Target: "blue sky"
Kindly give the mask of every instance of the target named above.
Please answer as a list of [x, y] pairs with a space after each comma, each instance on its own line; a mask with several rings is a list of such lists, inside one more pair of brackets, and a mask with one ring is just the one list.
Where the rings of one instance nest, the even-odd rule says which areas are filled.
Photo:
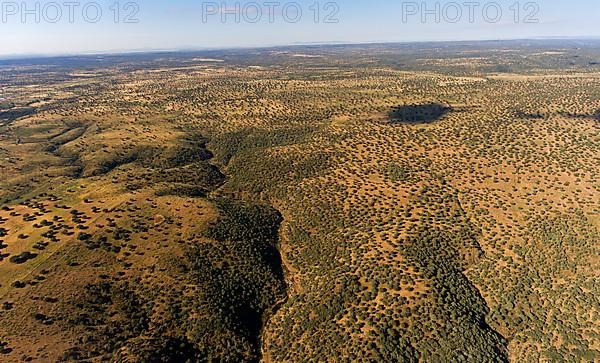
[[[318, 17], [315, 23], [315, 0], [278, 1], [280, 5], [267, 5], [277, 0], [254, 0], [259, 7], [249, 5], [252, 1], [238, 0], [240, 21], [236, 23], [235, 14], [226, 15], [223, 23], [222, 13], [235, 12], [235, 1], [220, 1], [176, 0], [164, 1], [148, 0], [136, 2], [138, 11], [133, 18], [137, 23], [125, 23], [125, 16], [136, 9], [132, 5], [125, 9], [128, 0], [118, 2], [119, 13], [115, 23], [115, 0], [80, 1], [78, 6], [66, 6], [63, 2], [71, 0], [39, 1], [25, 1], [25, 7], [31, 12], [27, 15], [21, 1], [1, 2], [0, 29], [2, 36], [0, 55], [31, 54], [64, 54], [159, 49], [190, 49], [263, 46], [315, 42], [397, 42], [412, 41], [502, 39], [556, 36], [577, 37], [600, 36], [600, 2], [596, 0], [539, 0], [526, 8], [527, 0], [519, 2], [512, 0], [478, 1], [480, 5], [469, 7], [464, 3], [471, 0], [441, 1], [339, 0], [329, 5], [327, 0], [320, 0]], [[423, 20], [421, 16], [423, 8], [434, 11]], [[85, 21], [83, 9], [87, 3], [87, 20], [100, 19], [96, 22]], [[325, 22], [325, 16], [337, 11], [331, 19], [335, 22]], [[298, 22], [290, 22], [298, 16], [297, 7], [303, 10]], [[102, 16], [96, 17], [96, 8], [102, 9]], [[526, 16], [534, 13], [530, 20], [538, 22], [526, 22]], [[283, 8], [287, 4], [287, 19], [283, 15]], [[73, 19], [70, 23], [70, 9], [73, 9]], [[503, 11], [498, 17], [497, 7]], [[63, 15], [58, 18], [58, 8]], [[462, 17], [458, 18], [458, 11], [462, 12]], [[515, 3], [519, 5], [517, 15]], [[260, 21], [252, 23], [260, 16]], [[439, 14], [439, 23], [435, 14]]]

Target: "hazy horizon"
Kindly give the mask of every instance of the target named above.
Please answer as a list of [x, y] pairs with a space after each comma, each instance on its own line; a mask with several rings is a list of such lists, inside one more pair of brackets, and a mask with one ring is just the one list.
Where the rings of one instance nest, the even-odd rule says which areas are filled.
[[113, 3], [108, 1], [82, 2], [69, 6], [51, 1], [15, 3], [3, 2], [0, 11], [0, 30], [7, 35], [0, 50], [0, 57], [44, 56], [109, 53], [245, 48], [326, 43], [400, 43], [432, 41], [465, 41], [552, 38], [600, 38], [600, 28], [593, 17], [600, 12], [600, 4], [590, 0], [577, 0], [569, 4], [552, 1], [518, 3], [506, 0], [475, 3], [444, 1], [393, 2], [359, 0], [317, 3], [305, 0], [278, 3], [245, 1], [203, 2], [178, 0], [169, 2], [136, 3], [132, 2]]
[[506, 42], [529, 41], [573, 41], [600, 40], [600, 36], [576, 36], [572, 37], [564, 36], [547, 36], [547, 37], [480, 39], [433, 40], [395, 41], [366, 41], [362, 42], [340, 41], [304, 42], [275, 44], [255, 45], [249, 45], [214, 47], [185, 47], [169, 49], [159, 48], [133, 49], [113, 49], [92, 51], [79, 51], [59, 53], [26, 53], [4, 54], [0, 53], [0, 60], [15, 60], [45, 58], [64, 57], [109, 56], [114, 55], [168, 53], [202, 52], [236, 50], [237, 49], [244, 50], [278, 48], [288, 48], [307, 46], [327, 46], [344, 45], [348, 46], [357, 45], [375, 45], [380, 44], [385, 45], [404, 44], [466, 43]]

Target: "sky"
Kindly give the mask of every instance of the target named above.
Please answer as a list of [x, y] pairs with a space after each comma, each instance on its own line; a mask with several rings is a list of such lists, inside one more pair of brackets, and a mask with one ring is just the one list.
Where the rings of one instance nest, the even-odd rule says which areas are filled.
[[600, 0], [539, 0], [535, 2], [511, 0], [480, 1], [468, 0], [442, 1], [422, 0], [409, 1], [391, 0], [293, 0], [215, 1], [181, 0], [158, 1], [100, 0], [8, 1], [0, 0], [0, 56], [31, 55], [47, 55], [156, 50], [205, 49], [315, 43], [344, 42], [349, 43], [508, 39], [548, 37], [600, 37]]

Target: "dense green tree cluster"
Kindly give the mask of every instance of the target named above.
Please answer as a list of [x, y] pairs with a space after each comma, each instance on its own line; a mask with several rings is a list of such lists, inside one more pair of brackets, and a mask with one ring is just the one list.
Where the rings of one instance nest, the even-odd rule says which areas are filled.
[[249, 204], [229, 199], [222, 199], [217, 202], [221, 218], [208, 230], [206, 235], [215, 242], [198, 244], [188, 252], [189, 268], [192, 278], [201, 288], [199, 295], [191, 297], [188, 302], [192, 307], [192, 311], [205, 312], [190, 317], [190, 336], [206, 353], [209, 360], [214, 359], [226, 361], [257, 361], [260, 354], [259, 340], [264, 320], [276, 306], [284, 301], [286, 294], [280, 257], [276, 247], [278, 240], [278, 232], [281, 217], [277, 211], [269, 207]]

